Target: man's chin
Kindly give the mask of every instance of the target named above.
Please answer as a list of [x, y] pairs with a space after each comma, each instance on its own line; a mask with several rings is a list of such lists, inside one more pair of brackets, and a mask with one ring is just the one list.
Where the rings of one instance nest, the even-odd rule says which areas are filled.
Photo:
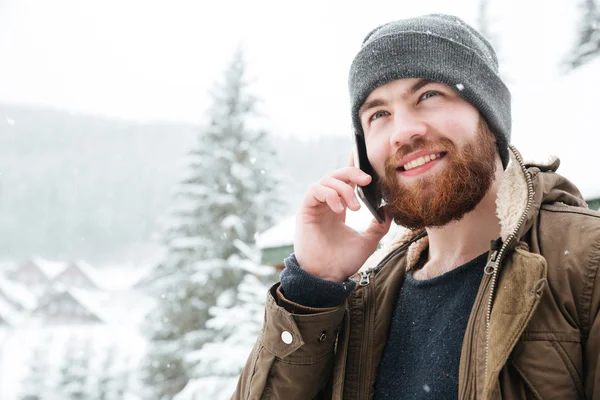
[[388, 212], [396, 224], [415, 230], [419, 230], [425, 228], [433, 228], [443, 226], [453, 221], [460, 219], [464, 216], [465, 211], [472, 209], [475, 205], [467, 201], [463, 202], [458, 205], [455, 202], [458, 196], [450, 196], [442, 195], [452, 193], [448, 188], [441, 187], [437, 182], [431, 182], [427, 179], [418, 184], [412, 185], [402, 185], [394, 194], [393, 198], [386, 198]]
[[471, 211], [466, 209], [459, 213], [455, 214], [450, 214], [443, 212], [446, 210], [420, 210], [420, 212], [414, 212], [404, 209], [397, 209], [388, 211], [393, 220], [397, 225], [414, 230], [419, 230], [427, 228], [440, 228], [446, 226], [451, 223], [459, 221], [464, 218], [465, 214]]
[[436, 189], [436, 184], [435, 180], [425, 179], [420, 179], [413, 182], [405, 182], [399, 183], [399, 187], [404, 198], [408, 197], [415, 199], [420, 199], [424, 202], [433, 200], [433, 198], [440, 189]]

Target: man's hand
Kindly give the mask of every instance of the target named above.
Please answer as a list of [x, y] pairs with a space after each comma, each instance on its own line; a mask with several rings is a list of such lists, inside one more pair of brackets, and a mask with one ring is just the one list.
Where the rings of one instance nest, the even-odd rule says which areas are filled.
[[357, 272], [367, 259], [376, 249], [379, 242], [388, 231], [391, 225], [391, 218], [386, 215], [385, 223], [379, 224], [374, 218], [366, 231], [361, 234], [345, 224], [346, 207], [356, 212], [360, 206], [354, 190], [356, 185], [365, 186], [371, 181], [372, 177], [354, 166], [353, 157], [350, 157], [350, 166], [336, 170], [325, 175], [318, 183], [311, 186], [307, 192], [297, 215], [294, 243], [294, 252], [299, 265], [311, 275], [327, 280], [341, 282]]

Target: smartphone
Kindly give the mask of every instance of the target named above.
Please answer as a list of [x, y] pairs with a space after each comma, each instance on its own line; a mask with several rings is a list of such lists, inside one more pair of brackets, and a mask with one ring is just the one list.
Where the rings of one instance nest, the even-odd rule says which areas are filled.
[[382, 202], [382, 194], [378, 182], [377, 175], [373, 169], [367, 157], [366, 146], [363, 135], [354, 133], [354, 161], [356, 166], [373, 178], [367, 186], [356, 186], [356, 193], [377, 221], [381, 224], [385, 221], [385, 217], [384, 208]]

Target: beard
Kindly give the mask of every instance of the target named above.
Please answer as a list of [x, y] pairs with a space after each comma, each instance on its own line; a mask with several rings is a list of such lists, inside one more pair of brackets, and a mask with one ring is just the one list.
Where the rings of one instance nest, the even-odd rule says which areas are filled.
[[[487, 193], [493, 181], [496, 168], [495, 160], [497, 152], [495, 137], [488, 127], [484, 119], [480, 117], [475, 139], [459, 150], [450, 139], [444, 138], [432, 141], [420, 137], [408, 144], [401, 147], [394, 156], [388, 159], [385, 164], [385, 176], [379, 179], [386, 206], [386, 211], [398, 225], [415, 230], [430, 227], [441, 227], [453, 221], [458, 221], [475, 208]], [[399, 161], [406, 155], [419, 150], [439, 150], [444, 152], [445, 165], [442, 171], [435, 174], [430, 174], [409, 184], [404, 184], [396, 169]]]

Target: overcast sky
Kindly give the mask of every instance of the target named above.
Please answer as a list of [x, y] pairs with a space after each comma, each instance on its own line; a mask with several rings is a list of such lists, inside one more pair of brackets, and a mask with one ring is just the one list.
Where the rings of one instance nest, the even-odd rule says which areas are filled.
[[[276, 0], [222, 0], [215, 2], [196, 0], [0, 0], [0, 102], [38, 104], [141, 121], [162, 120], [201, 122], [209, 103], [208, 92], [214, 81], [220, 79], [236, 47], [241, 43], [245, 49], [255, 92], [263, 99], [262, 110], [273, 134], [310, 138], [331, 134], [351, 136], [347, 81], [348, 68], [365, 35], [374, 28], [391, 20], [435, 12], [454, 14], [475, 25], [479, 0], [360, 1], [314, 0], [295, 2]], [[562, 111], [582, 101], [581, 94], [590, 93], [587, 87], [575, 87], [564, 93], [570, 99], [555, 99], [543, 90], [557, 84], [559, 77], [559, 63], [575, 39], [577, 0], [491, 0], [490, 10], [492, 27], [498, 41], [501, 66], [513, 94], [514, 141], [528, 159], [545, 159], [547, 154], [557, 154], [563, 158], [562, 173], [574, 171], [588, 195], [600, 195], [600, 187], [595, 172], [596, 149], [600, 144], [599, 135], [590, 134], [590, 125], [577, 124], [571, 112]], [[587, 177], [581, 177], [581, 170], [586, 170]]]
[[[272, 0], [221, 0], [217, 2], [197, 0], [154, 1], [150, 0], [0, 0], [0, 101], [41, 104], [138, 120], [163, 120], [200, 121], [207, 106], [207, 93], [212, 82], [219, 78], [236, 45], [242, 42], [246, 49], [252, 76], [256, 78], [256, 90], [264, 101], [263, 110], [270, 119], [275, 134], [311, 136], [326, 134], [347, 134], [350, 123], [346, 83], [348, 68], [363, 38], [371, 29], [390, 20], [434, 12], [451, 13], [475, 24], [478, 0], [362, 1], [338, 1], [310, 0], [299, 2]], [[492, 0], [493, 28], [501, 41], [501, 55], [513, 88], [546, 83], [555, 78], [557, 61], [572, 41], [574, 0]]]

